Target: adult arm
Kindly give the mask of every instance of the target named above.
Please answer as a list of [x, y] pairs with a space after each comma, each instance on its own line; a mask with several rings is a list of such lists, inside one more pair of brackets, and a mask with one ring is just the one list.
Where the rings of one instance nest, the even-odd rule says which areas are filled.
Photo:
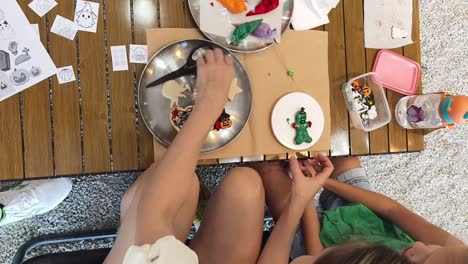
[[152, 174], [146, 177], [139, 197], [137, 221], [137, 227], [135, 237], [138, 244], [152, 243], [159, 238], [173, 233], [171, 227], [177, 213], [182, 206], [185, 198], [191, 189], [192, 177], [199, 158], [200, 151], [206, 141], [206, 137], [221, 112], [226, 101], [229, 88], [232, 81], [234, 72], [232, 64], [232, 57], [224, 56], [221, 50], [217, 49], [213, 51], [207, 51], [204, 58], [198, 60], [198, 74], [201, 84], [199, 97], [189, 118], [168, 149], [158, 166], [153, 165]]
[[332, 179], [328, 179], [323, 187], [329, 190], [348, 201], [356, 203], [361, 203], [380, 216], [399, 226], [415, 240], [428, 244], [444, 246], [448, 246], [463, 245], [463, 242], [458, 239], [444, 230], [430, 223], [420, 216], [412, 212], [399, 203], [383, 195], [346, 184]]

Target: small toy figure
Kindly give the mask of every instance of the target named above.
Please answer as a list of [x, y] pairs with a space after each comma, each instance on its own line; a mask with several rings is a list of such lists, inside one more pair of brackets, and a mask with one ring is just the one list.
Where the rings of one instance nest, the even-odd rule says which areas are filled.
[[377, 113], [375, 97], [370, 86], [365, 85], [361, 86], [361, 84], [357, 81], [353, 81], [349, 87], [347, 87], [346, 91], [347, 99], [352, 105], [353, 110], [357, 112], [361, 118], [363, 124], [368, 124], [369, 120], [373, 120], [377, 118], [378, 114]]
[[231, 127], [232, 126], [232, 122], [230, 119], [230, 115], [226, 113], [225, 109], [224, 108], [222, 113], [217, 120], [213, 128], [213, 130], [219, 131], [222, 129], [226, 129]]
[[362, 91], [364, 98], [366, 102], [369, 107], [375, 105], [375, 98], [371, 88], [368, 86], [364, 86], [362, 89]]
[[418, 123], [425, 120], [425, 113], [422, 107], [418, 107], [414, 105], [412, 105], [408, 108], [407, 113], [407, 117], [410, 122], [414, 123]]
[[311, 143], [313, 139], [309, 135], [307, 130], [312, 126], [312, 122], [311, 121], [307, 121], [307, 114], [304, 107], [302, 107], [300, 111], [296, 113], [295, 118], [295, 123], [292, 124], [292, 128], [296, 129], [296, 135], [294, 139], [295, 143], [299, 145], [305, 142], [307, 143]]

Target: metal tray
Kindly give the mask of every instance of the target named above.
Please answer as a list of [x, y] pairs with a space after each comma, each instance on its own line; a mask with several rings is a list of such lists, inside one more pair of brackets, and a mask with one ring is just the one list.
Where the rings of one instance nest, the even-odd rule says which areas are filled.
[[[242, 41], [239, 45], [235, 46], [230, 45], [226, 43], [226, 39], [223, 37], [201, 31], [205, 36], [213, 41], [218, 44], [234, 52], [245, 53], [251, 53], [261, 51], [275, 44], [274, 42], [260, 43], [262, 42], [250, 42], [246, 40]], [[283, 34], [289, 27], [294, 8], [294, 0], [283, 0], [283, 5], [282, 26], [281, 33]], [[198, 27], [200, 28], [200, 0], [187, 0], [188, 2], [191, 13]]]
[[[154, 55], [146, 66], [140, 79], [138, 90], [138, 102], [141, 115], [146, 125], [156, 139], [164, 146], [169, 146], [178, 133], [169, 121], [170, 104], [170, 100], [162, 95], [162, 85], [146, 88], [147, 84], [167, 74], [176, 70], [184, 65], [190, 53], [194, 48], [202, 46], [215, 47], [221, 48], [225, 54], [230, 54], [228, 50], [215, 43], [205, 40], [192, 39], [175, 42], [163, 48]], [[228, 101], [225, 106], [226, 112], [231, 115], [232, 127], [218, 131], [214, 130], [209, 132], [206, 143], [201, 152], [206, 153], [218, 150], [226, 146], [234, 140], [240, 133], [245, 126], [250, 116], [252, 101], [251, 85], [247, 73], [235, 56], [232, 56], [234, 61], [235, 77], [238, 78], [238, 84], [244, 91], [235, 97], [233, 102]], [[196, 81], [195, 76], [185, 76], [175, 80], [181, 83], [186, 83], [191, 87], [191, 91], [185, 91], [186, 98], [179, 98], [179, 106], [184, 107], [194, 104], [193, 88]]]

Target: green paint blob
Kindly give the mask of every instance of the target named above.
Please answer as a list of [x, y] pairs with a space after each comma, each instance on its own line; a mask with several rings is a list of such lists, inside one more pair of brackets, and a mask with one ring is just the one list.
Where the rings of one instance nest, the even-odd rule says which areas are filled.
[[236, 28], [231, 38], [231, 43], [237, 43], [243, 40], [248, 37], [251, 33], [257, 29], [263, 21], [263, 19], [253, 21], [242, 24]]

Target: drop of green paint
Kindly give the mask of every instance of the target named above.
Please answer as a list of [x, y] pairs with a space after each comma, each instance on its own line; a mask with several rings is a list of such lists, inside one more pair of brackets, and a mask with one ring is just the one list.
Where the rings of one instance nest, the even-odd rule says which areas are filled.
[[287, 118], [287, 124], [291, 123], [290, 122], [290, 118]]

